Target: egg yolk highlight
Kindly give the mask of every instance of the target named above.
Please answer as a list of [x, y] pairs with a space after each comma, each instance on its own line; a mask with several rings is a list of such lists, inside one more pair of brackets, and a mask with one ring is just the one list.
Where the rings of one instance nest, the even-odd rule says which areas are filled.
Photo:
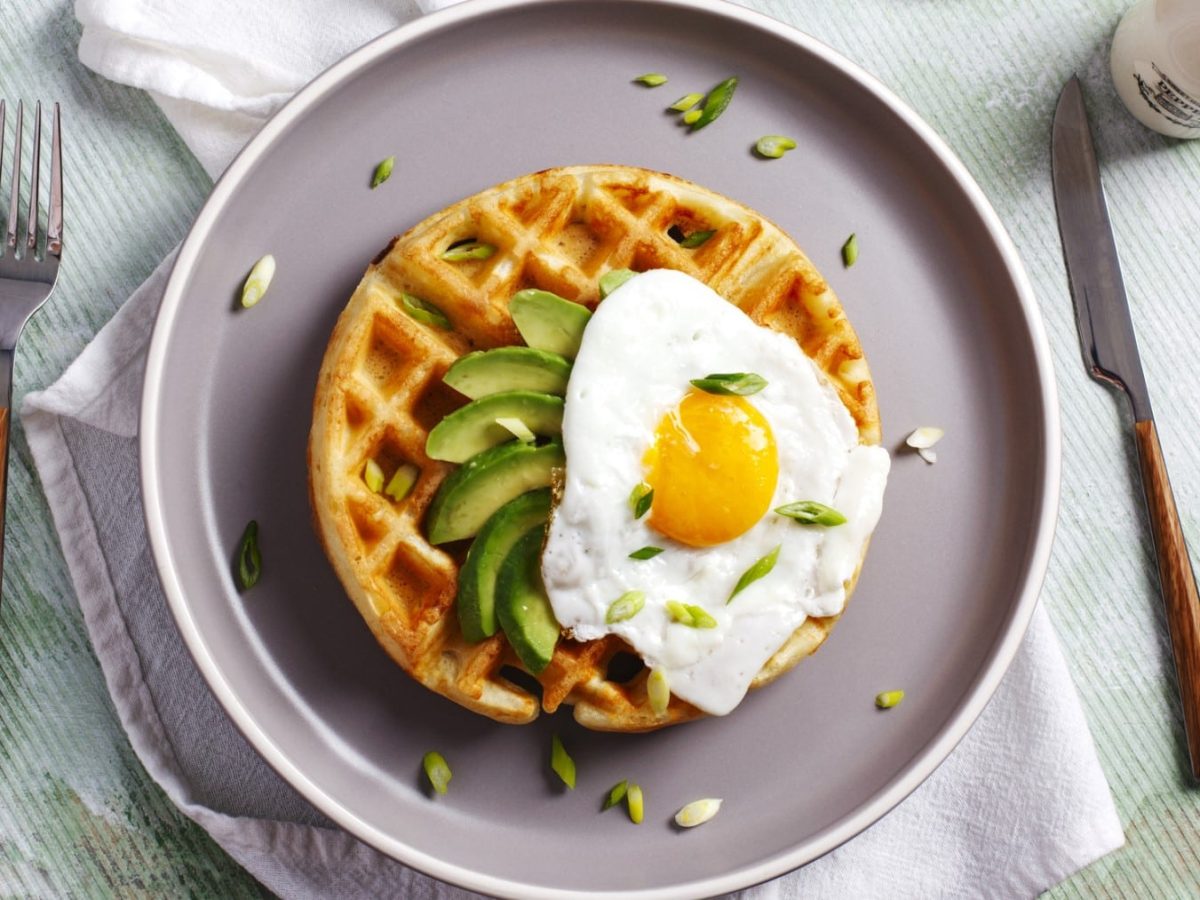
[[746, 532], [764, 516], [773, 498], [778, 477], [778, 461], [774, 437], [766, 418], [744, 398], [692, 391], [661, 419], [656, 429], [655, 440], [644, 459], [648, 472], [646, 479], [654, 491], [648, 522], [656, 531], [689, 546], [702, 547], [724, 543]]

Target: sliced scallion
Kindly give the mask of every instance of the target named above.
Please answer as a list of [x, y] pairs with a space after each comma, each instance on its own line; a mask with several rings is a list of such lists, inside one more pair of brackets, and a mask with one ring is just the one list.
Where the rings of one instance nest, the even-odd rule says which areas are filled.
[[669, 706], [670, 696], [669, 682], [665, 672], [661, 669], [653, 669], [650, 673], [647, 680], [647, 693], [651, 709], [657, 716], [664, 716]]
[[780, 552], [781, 546], [777, 546], [768, 554], [754, 563], [739, 579], [726, 602], [730, 602], [742, 591], [750, 585], [770, 573], [776, 564]]
[[691, 125], [691, 129], [695, 131], [707, 126], [717, 119], [727, 108], [737, 87], [738, 81], [737, 76], [731, 76], [718, 84], [708, 93], [699, 117]]
[[371, 181], [371, 189], [374, 189], [389, 179], [392, 173], [395, 162], [395, 156], [390, 156], [378, 163], [373, 173]]
[[520, 418], [514, 417], [498, 417], [495, 421], [499, 425], [507, 430], [518, 440], [523, 443], [533, 443], [537, 437]]
[[666, 603], [667, 614], [672, 621], [689, 627], [701, 629], [708, 629], [717, 627], [717, 622], [707, 610], [697, 605], [683, 603], [679, 601], [671, 600]]
[[691, 109], [701, 102], [704, 98], [703, 93], [690, 93], [685, 95], [667, 108], [670, 110], [683, 113]]
[[241, 294], [241, 305], [245, 308], [250, 308], [256, 305], [262, 298], [268, 289], [276, 270], [276, 261], [272, 254], [267, 254], [260, 258], [253, 266], [243, 286]]
[[634, 782], [628, 785], [626, 793], [626, 799], [629, 818], [635, 824], [642, 824], [644, 817], [644, 794], [642, 788]]
[[716, 373], [700, 378], [690, 380], [691, 384], [706, 393], [724, 395], [749, 396], [761, 391], [768, 383], [762, 376], [755, 373]]
[[626, 592], [610, 604], [606, 614], [605, 620], [607, 624], [615, 624], [632, 618], [643, 609], [645, 602], [645, 593], [638, 590], [631, 590]]
[[250, 520], [246, 526], [239, 543], [237, 554], [237, 569], [239, 582], [242, 589], [248, 589], [254, 586], [260, 578], [261, 572], [261, 554], [258, 542], [258, 523], [254, 520]]
[[797, 144], [795, 140], [781, 135], [766, 135], [758, 140], [755, 145], [755, 151], [761, 157], [769, 159], [776, 159], [782, 157], [784, 153], [795, 148]]
[[401, 302], [404, 309], [409, 316], [418, 321], [445, 330], [453, 330], [452, 324], [446, 315], [435, 305], [415, 295], [406, 292], [401, 294]]
[[374, 459], [369, 459], [365, 462], [362, 474], [362, 478], [368, 489], [375, 493], [379, 493], [383, 489], [384, 483], [384, 475], [382, 469]]
[[397, 502], [402, 501], [411, 491], [419, 475], [419, 470], [415, 465], [406, 463], [399, 466], [384, 489], [384, 493]]
[[843, 524], [848, 520], [844, 515], [835, 509], [819, 502], [806, 500], [791, 503], [775, 508], [776, 513], [793, 519], [801, 524], [810, 525], [835, 526]]
[[660, 73], [651, 72], [640, 75], [634, 78], [633, 81], [648, 87], [656, 87], [666, 83], [668, 80], [667, 76]]
[[687, 804], [678, 811], [674, 819], [677, 825], [684, 828], [689, 828], [697, 826], [709, 821], [717, 814], [723, 801], [719, 798], [704, 798]]
[[629, 505], [635, 519], [640, 519], [648, 512], [652, 505], [654, 492], [652, 487], [645, 482], [640, 482], [631, 492], [629, 499]]
[[896, 706], [904, 699], [905, 693], [903, 690], [894, 690], [879, 693], [876, 697], [875, 702], [876, 706], [881, 709], [888, 709]]
[[422, 762], [424, 771], [434, 791], [443, 795], [447, 793], [448, 785], [452, 777], [452, 773], [444, 757], [438, 751], [429, 751], [424, 756]]
[[702, 110], [697, 108], [698, 109], [692, 109], [682, 115], [682, 122], [687, 125], [693, 125], [698, 121], [702, 114]]
[[692, 233], [679, 242], [679, 246], [686, 249], [693, 249], [699, 247], [715, 234], [715, 230], [700, 230]]
[[629, 554], [628, 558], [636, 560], [648, 560], [653, 558], [664, 552], [664, 548], [653, 546], [645, 546]]
[[918, 450], [931, 448], [943, 438], [945, 431], [937, 426], [921, 426], [914, 430], [906, 439], [905, 443], [910, 447]]
[[470, 240], [454, 244], [439, 255], [441, 259], [452, 262], [471, 260], [485, 260], [491, 257], [496, 251], [496, 246], [489, 243], [474, 240]]
[[622, 780], [610, 789], [603, 805], [604, 810], [611, 808], [621, 802], [626, 797], [628, 786], [627, 780]]
[[853, 267], [858, 257], [859, 251], [856, 234], [851, 234], [842, 247], [841, 252], [843, 263], [845, 268]]
[[559, 736], [556, 734], [552, 736], [550, 764], [552, 769], [569, 789], [574, 789], [576, 782], [576, 771], [575, 762], [567, 752]]

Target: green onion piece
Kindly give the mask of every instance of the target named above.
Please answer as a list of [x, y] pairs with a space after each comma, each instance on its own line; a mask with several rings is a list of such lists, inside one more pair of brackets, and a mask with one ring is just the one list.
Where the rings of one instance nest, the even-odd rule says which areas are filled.
[[649, 510], [653, 501], [653, 488], [645, 482], [640, 482], [631, 492], [629, 499], [629, 505], [635, 519], [641, 519]]
[[609, 792], [605, 800], [603, 807], [604, 811], [620, 803], [626, 797], [628, 785], [627, 780], [622, 780], [613, 787]]
[[437, 327], [444, 330], [453, 330], [453, 326], [448, 318], [439, 308], [425, 300], [409, 293], [401, 293], [401, 299], [403, 307], [410, 317], [420, 322]]
[[644, 795], [641, 787], [636, 784], [629, 784], [627, 789], [626, 796], [628, 814], [631, 821], [635, 824], [642, 824], [644, 817]]
[[608, 272], [599, 279], [599, 288], [600, 298], [604, 299], [631, 278], [639, 274], [629, 269], [616, 269]]
[[674, 622], [690, 626], [693, 624], [693, 618], [687, 606], [679, 601], [669, 600], [666, 604], [666, 608], [669, 618]]
[[241, 588], [248, 589], [254, 586], [260, 578], [261, 572], [261, 555], [258, 543], [258, 523], [252, 519], [247, 525], [240, 540], [237, 553], [238, 575]]
[[727, 603], [731, 602], [738, 594], [751, 584], [769, 574], [775, 566], [782, 546], [777, 546], [768, 554], [753, 564], [739, 579], [728, 599]]
[[440, 258], [447, 261], [456, 262], [470, 260], [485, 260], [491, 257], [496, 251], [495, 245], [475, 240], [470, 240], [453, 245], [440, 254]]
[[631, 590], [624, 593], [610, 605], [606, 613], [606, 624], [613, 624], [631, 619], [643, 609], [645, 602], [644, 592], [637, 590]]
[[708, 93], [700, 115], [691, 126], [692, 131], [699, 130], [716, 120], [728, 107], [738, 83], [738, 79], [735, 75], [719, 83]]
[[384, 493], [397, 502], [402, 501], [411, 491], [419, 475], [419, 470], [414, 464], [404, 464], [398, 467], [384, 489]]
[[702, 824], [712, 819], [718, 812], [723, 800], [719, 798], [705, 798], [689, 803], [679, 810], [674, 818], [677, 825], [684, 828], [691, 828]]
[[795, 148], [797, 144], [795, 140], [781, 135], [768, 135], [761, 138], [756, 142], [755, 149], [756, 153], [763, 158], [774, 159], [782, 157], [784, 153]]
[[656, 87], [666, 83], [668, 80], [667, 76], [660, 73], [647, 73], [633, 78], [633, 81], [648, 87]]
[[628, 558], [636, 560], [646, 560], [651, 559], [664, 552], [664, 549], [656, 546], [645, 546], [629, 554]]
[[554, 734], [552, 738], [550, 764], [552, 769], [569, 789], [574, 789], [576, 782], [576, 770], [574, 761], [567, 752], [558, 735]]
[[655, 669], [650, 672], [647, 681], [647, 693], [651, 708], [656, 715], [662, 716], [666, 713], [670, 699], [670, 692], [668, 679], [665, 672], [660, 669]]
[[693, 249], [700, 246], [713, 236], [715, 230], [704, 230], [694, 232], [679, 242], [680, 247], [687, 249]]
[[686, 112], [701, 102], [704, 98], [703, 93], [690, 93], [685, 95], [667, 108], [670, 110], [680, 112]]
[[689, 627], [705, 629], [715, 628], [718, 623], [705, 609], [697, 605], [685, 604], [679, 601], [671, 600], [666, 603], [667, 614], [672, 621]]
[[851, 234], [841, 249], [841, 253], [845, 269], [854, 265], [858, 257], [858, 244], [856, 234]]
[[371, 181], [371, 189], [374, 189], [389, 179], [392, 173], [395, 162], [395, 156], [390, 156], [378, 163], [374, 171]]
[[895, 690], [880, 693], [876, 696], [875, 701], [876, 706], [881, 709], [888, 709], [896, 706], [904, 699], [905, 693], [903, 690]]
[[276, 268], [276, 263], [273, 255], [267, 254], [260, 258], [253, 266], [243, 286], [241, 296], [241, 305], [245, 308], [250, 308], [257, 304], [266, 292], [273, 278]]
[[837, 526], [847, 522], [847, 518], [840, 512], [824, 504], [814, 501], [798, 501], [778, 507], [774, 510], [777, 514], [789, 517], [801, 524], [810, 525]]
[[368, 459], [364, 465], [362, 476], [363, 480], [368, 488], [374, 493], [379, 493], [382, 489], [384, 485], [384, 477], [382, 469], [374, 459]]
[[707, 375], [703, 378], [693, 379], [689, 382], [699, 389], [710, 394], [748, 396], [759, 392], [767, 385], [767, 381], [761, 376], [754, 373], [719, 373]]
[[702, 114], [702, 110], [698, 109], [693, 109], [683, 114], [682, 119], [683, 123], [687, 125], [693, 125], [698, 121]]
[[448, 785], [452, 777], [452, 773], [444, 757], [436, 751], [429, 751], [424, 756], [422, 762], [424, 771], [433, 789], [439, 794], [447, 794]]
[[537, 437], [520, 418], [514, 417], [499, 417], [494, 421], [511, 433], [515, 438], [523, 443], [533, 443]]

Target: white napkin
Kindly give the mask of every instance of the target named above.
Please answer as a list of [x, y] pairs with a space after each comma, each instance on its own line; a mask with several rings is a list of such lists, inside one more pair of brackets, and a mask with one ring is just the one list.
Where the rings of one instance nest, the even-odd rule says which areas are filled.
[[[148, 557], [137, 475], [138, 410], [147, 341], [173, 258], [166, 260], [51, 388], [27, 395], [21, 414], [91, 636], [119, 715], [142, 762], [173, 801], [258, 879], [282, 897], [463, 896], [462, 892], [405, 869], [338, 830], [278, 778], [248, 746], [209, 694], [174, 628]], [[1032, 896], [1124, 843], [1120, 824], [1050, 620], [1039, 608], [1018, 656], [991, 704], [949, 759], [897, 809], [853, 841], [802, 869], [742, 893], [747, 898], [831, 897]], [[264, 0], [246, 6], [236, 0], [77, 0], [76, 13], [84, 27], [79, 57], [102, 75], [149, 90], [209, 172], [215, 176], [264, 120], [316, 72], [371, 37], [447, 0]]]

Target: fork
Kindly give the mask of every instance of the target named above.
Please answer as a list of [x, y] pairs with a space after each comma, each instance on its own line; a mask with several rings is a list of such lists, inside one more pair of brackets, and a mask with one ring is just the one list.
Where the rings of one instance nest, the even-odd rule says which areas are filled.
[[[30, 195], [23, 240], [18, 240], [21, 206], [21, 166], [24, 113], [23, 100], [17, 106], [12, 167], [12, 184], [3, 249], [0, 258], [0, 411], [0, 577], [3, 573], [4, 535], [12, 379], [16, 344], [26, 323], [52, 293], [57, 279], [62, 252], [63, 222], [62, 172], [59, 103], [54, 103], [51, 147], [50, 199], [44, 247], [39, 240], [39, 188], [42, 118], [42, 106], [40, 100], [36, 105], [33, 121], [32, 161], [30, 176]], [[0, 175], [3, 171], [5, 145], [6, 103], [0, 99]]]

